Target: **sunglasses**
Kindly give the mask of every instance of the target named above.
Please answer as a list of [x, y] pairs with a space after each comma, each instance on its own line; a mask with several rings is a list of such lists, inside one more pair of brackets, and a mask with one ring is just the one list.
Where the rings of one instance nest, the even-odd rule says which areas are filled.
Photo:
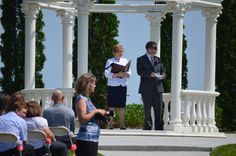
[[151, 47], [149, 48], [157, 50], [157, 47]]

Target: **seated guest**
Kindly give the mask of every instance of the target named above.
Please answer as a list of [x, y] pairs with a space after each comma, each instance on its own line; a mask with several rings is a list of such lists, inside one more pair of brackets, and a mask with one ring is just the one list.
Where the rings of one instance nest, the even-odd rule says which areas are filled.
[[[41, 117], [41, 109], [40, 105], [36, 102], [35, 101], [31, 101], [26, 104], [27, 111], [25, 120], [26, 120], [28, 131], [39, 130], [45, 132], [48, 138], [50, 138], [53, 140], [54, 140], [54, 136], [50, 129], [49, 129], [47, 120], [45, 118]], [[66, 156], [68, 153], [66, 144], [57, 141], [53, 141], [50, 147], [50, 150], [53, 155], [55, 154], [58, 156]], [[35, 142], [29, 142], [29, 144], [33, 145], [34, 149], [36, 149], [36, 155], [39, 156], [46, 154], [46, 148], [43, 140], [39, 140]]]
[[0, 99], [0, 115], [6, 114], [5, 113], [5, 111], [8, 105], [10, 98], [11, 97], [7, 94], [1, 94]]
[[[43, 113], [43, 117], [47, 119], [49, 127], [65, 126], [66, 127], [72, 132], [74, 132], [75, 128], [75, 115], [74, 111], [70, 108], [66, 107], [65, 103], [64, 102], [64, 96], [62, 91], [57, 89], [53, 91], [52, 98], [54, 105], [51, 107], [46, 109]], [[59, 140], [65, 142], [68, 146], [68, 147], [70, 146], [70, 142], [68, 138], [69, 137], [56, 137], [58, 141]]]
[[[25, 120], [22, 118], [25, 117], [26, 111], [26, 105], [24, 101], [24, 99], [20, 92], [17, 92], [11, 96], [9, 104], [6, 109], [6, 114], [0, 116], [0, 132], [11, 133], [15, 134], [18, 139], [19, 140], [23, 142], [23, 146], [24, 148], [22, 152], [24, 156], [34, 156], [35, 154], [32, 146], [27, 144], [26, 145], [27, 137], [27, 126]], [[20, 155], [18, 151], [17, 152], [16, 144], [14, 143], [9, 143], [1, 142], [0, 140], [0, 155], [3, 156], [10, 156], [14, 155], [16, 156]]]

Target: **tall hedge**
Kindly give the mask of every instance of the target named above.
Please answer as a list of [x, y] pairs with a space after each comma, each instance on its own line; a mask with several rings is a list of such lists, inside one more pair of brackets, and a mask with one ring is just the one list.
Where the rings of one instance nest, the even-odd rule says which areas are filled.
[[[24, 88], [24, 65], [25, 35], [24, 31], [25, 29], [25, 24], [24, 15], [21, 9], [22, 0], [2, 0], [2, 4], [1, 6], [2, 12], [1, 23], [4, 31], [1, 35], [1, 41], [0, 50], [1, 60], [3, 64], [1, 68], [2, 77], [0, 79], [0, 84], [2, 91], [10, 94], [16, 91]], [[42, 76], [41, 71], [43, 67], [45, 61], [44, 48], [43, 42], [45, 39], [42, 29], [44, 25], [42, 11], [37, 15], [36, 36], [36, 87], [44, 87], [44, 84], [42, 80]]]
[[232, 131], [236, 131], [236, 95], [235, 97], [236, 89], [236, 10], [235, 12], [236, 5], [236, 1], [232, 0], [224, 0], [222, 3], [223, 7], [222, 14], [218, 20], [217, 31], [217, 38], [216, 61], [216, 83], [217, 91], [222, 94], [217, 98], [217, 110], [222, 113], [217, 120], [218, 120], [218, 124], [223, 130]]

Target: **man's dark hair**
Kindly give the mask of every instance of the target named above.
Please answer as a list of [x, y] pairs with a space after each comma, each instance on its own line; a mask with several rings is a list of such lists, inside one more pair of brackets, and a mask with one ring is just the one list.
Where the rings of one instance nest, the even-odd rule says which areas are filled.
[[145, 47], [146, 49], [147, 50], [152, 47], [157, 45], [157, 43], [153, 41], [148, 41], [150, 42], [147, 42]]

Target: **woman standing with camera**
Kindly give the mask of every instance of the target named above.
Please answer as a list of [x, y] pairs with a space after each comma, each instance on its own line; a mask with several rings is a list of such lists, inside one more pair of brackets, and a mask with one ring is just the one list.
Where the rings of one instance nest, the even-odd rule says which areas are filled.
[[[129, 63], [127, 59], [122, 57], [124, 52], [124, 49], [122, 45], [118, 44], [113, 46], [113, 50], [114, 56], [113, 58], [108, 59], [105, 67], [105, 76], [107, 77], [108, 81], [107, 86], [108, 84], [108, 94], [107, 101], [109, 109], [112, 115], [114, 111], [116, 109], [118, 109], [118, 110], [120, 121], [120, 128], [121, 130], [125, 130], [126, 128], [124, 124], [125, 114], [126, 101], [127, 91], [127, 81], [131, 74], [131, 72], [130, 67], [127, 72], [123, 72], [113, 73], [111, 69], [112, 68], [112, 64], [116, 64], [118, 65], [125, 66]], [[113, 129], [113, 116], [110, 116], [109, 127], [109, 129]]]
[[75, 84], [75, 89], [78, 95], [77, 99], [76, 100], [77, 112], [80, 124], [80, 128], [78, 134], [77, 133], [76, 143], [77, 147], [76, 154], [78, 156], [97, 156], [98, 146], [98, 142], [100, 133], [100, 129], [97, 123], [96, 118], [96, 114], [99, 114], [103, 116], [106, 114], [106, 111], [102, 109], [96, 109], [96, 108], [93, 104], [90, 98], [89, 98], [91, 93], [93, 93], [96, 87], [96, 78], [93, 74], [89, 73], [87, 73], [80, 76], [77, 80]]

